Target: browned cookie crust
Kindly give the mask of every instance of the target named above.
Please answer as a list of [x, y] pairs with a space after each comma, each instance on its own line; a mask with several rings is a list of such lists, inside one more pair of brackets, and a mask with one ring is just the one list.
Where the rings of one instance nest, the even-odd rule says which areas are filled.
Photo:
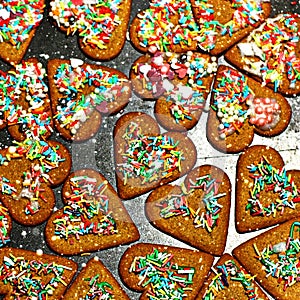
[[36, 252], [14, 248], [2, 248], [0, 251], [0, 271], [1, 277], [6, 279], [1, 280], [0, 285], [0, 294], [5, 295], [5, 299], [27, 299], [45, 296], [49, 299], [57, 300], [61, 298], [77, 271], [77, 264], [71, 260], [59, 256], [44, 254], [38, 250]]
[[[4, 11], [7, 11], [5, 15], [3, 11], [5, 22], [1, 27], [3, 26], [3, 32], [0, 44], [0, 58], [11, 65], [15, 65], [19, 64], [25, 55], [30, 44], [35, 35], [37, 28], [42, 20], [45, 6], [45, 0], [36, 0], [34, 1], [24, 1], [21, 6], [19, 2], [10, 1], [4, 7]], [[4, 4], [9, 1], [2, 1]]]
[[271, 7], [271, 3], [267, 1], [239, 1], [238, 5], [234, 6], [232, 0], [224, 0], [220, 2], [219, 0], [191, 0], [193, 12], [200, 29], [200, 45], [203, 50], [208, 51], [212, 55], [221, 55], [221, 54], [247, 35], [270, 15]]
[[[65, 180], [69, 173], [71, 168], [71, 157], [68, 149], [58, 142], [54, 141], [42, 142], [36, 148], [32, 146], [30, 151], [31, 155], [20, 152], [25, 148], [13, 146], [0, 150], [2, 161], [0, 167], [0, 173], [3, 189], [1, 195], [1, 200], [14, 220], [24, 225], [36, 225], [41, 223], [48, 219], [51, 214], [55, 204], [55, 197], [51, 188], [60, 184]], [[52, 150], [52, 157], [53, 169], [48, 169], [49, 165], [46, 165], [51, 161], [36, 157], [34, 158], [31, 157], [34, 151], [42, 151], [44, 146], [45, 152]], [[56, 161], [55, 155], [61, 162]], [[46, 172], [44, 168], [49, 170]]]
[[151, 224], [163, 232], [176, 238], [202, 251], [215, 255], [220, 255], [224, 252], [227, 237], [230, 207], [231, 189], [230, 181], [227, 175], [219, 168], [209, 165], [204, 165], [194, 169], [188, 173], [183, 186], [174, 185], [165, 185], [158, 188], [151, 192], [146, 201], [145, 206], [146, 214]]
[[263, 293], [261, 289], [256, 283], [252, 275], [247, 272], [238, 262], [238, 261], [228, 254], [223, 254], [214, 266], [208, 278], [204, 283], [199, 294], [195, 299], [199, 300], [206, 299], [216, 299], [214, 300], [223, 299], [237, 299], [244, 300], [255, 299], [268, 300], [269, 298]]
[[127, 105], [131, 94], [130, 84], [127, 77], [123, 73], [118, 70], [94, 64], [87, 64], [80, 60], [74, 59], [69, 60], [53, 59], [48, 62], [48, 73], [51, 101], [54, 118], [55, 127], [65, 139], [77, 142], [85, 141], [95, 135], [98, 131], [101, 125], [103, 116], [117, 113]]
[[113, 59], [120, 53], [125, 43], [131, 8], [131, 0], [123, 0], [119, 3], [110, 0], [111, 3], [98, 3], [89, 5], [87, 4], [79, 5], [73, 4], [71, 0], [67, 3], [63, 3], [64, 1], [55, 0], [57, 1], [51, 1], [52, 8], [50, 14], [57, 26], [68, 35], [78, 33], [79, 37], [78, 38], [80, 48], [86, 55], [95, 60], [99, 60], [104, 61]]
[[[192, 169], [196, 161], [196, 149], [192, 141], [186, 136], [177, 132], [168, 132], [161, 135], [159, 127], [154, 119], [150, 116], [144, 113], [138, 112], [131, 112], [122, 116], [116, 123], [114, 130], [114, 147], [116, 171], [117, 187], [119, 196], [123, 199], [130, 199], [143, 194], [161, 185], [171, 182], [185, 174]], [[145, 161], [135, 163], [135, 157], [139, 151], [144, 154]], [[137, 143], [137, 151], [131, 152], [132, 142]], [[147, 167], [148, 156], [151, 162]], [[142, 142], [149, 143], [149, 148]], [[137, 170], [141, 167], [142, 173]]]
[[247, 73], [263, 84], [285, 95], [290, 96], [296, 95], [300, 93], [300, 82], [298, 74], [299, 72], [300, 50], [299, 34], [300, 22], [300, 18], [299, 14], [284, 13], [279, 15], [274, 18], [270, 18], [258, 28], [253, 31], [250, 35], [242, 40], [228, 51], [225, 55], [225, 59], [230, 63]]
[[291, 299], [294, 300], [299, 299], [300, 295], [299, 282], [296, 278], [299, 271], [299, 217], [286, 222], [253, 238], [242, 244], [233, 250], [233, 254], [249, 273], [255, 276], [255, 280], [271, 295], [276, 299], [285, 300]]
[[[141, 266], [143, 266], [144, 270], [150, 268], [153, 261], [153, 275], [157, 274], [157, 282], [161, 282], [159, 277], [165, 275], [166, 285], [166, 293], [173, 288], [169, 287], [171, 279], [168, 275], [169, 263], [175, 266], [171, 274], [177, 274], [176, 267], [183, 267], [187, 272], [178, 272], [180, 277], [182, 277], [182, 285], [187, 284], [187, 288], [184, 292], [186, 295], [186, 299], [194, 300], [202, 285], [213, 262], [213, 258], [211, 255], [198, 251], [168, 246], [144, 243], [139, 243], [128, 248], [124, 253], [120, 260], [119, 267], [119, 272], [122, 279], [126, 286], [135, 291], [143, 293], [139, 299], [148, 299], [147, 293], [152, 293], [158, 288], [153, 285], [153, 290], [150, 285], [145, 284], [148, 279], [147, 275], [151, 276], [151, 272], [146, 273], [145, 279], [143, 281], [143, 275], [139, 275]], [[156, 267], [161, 268], [161, 272], [157, 273]], [[148, 263], [143, 259], [147, 256], [149, 258]], [[162, 261], [165, 264], [161, 265]]]
[[[237, 153], [241, 151], [251, 144], [255, 133], [264, 136], [270, 137], [278, 135], [286, 129], [291, 119], [291, 108], [287, 100], [281, 95], [266, 87], [262, 87], [258, 82], [228, 66], [222, 65], [218, 69], [211, 99], [211, 106], [207, 123], [207, 137], [210, 143], [217, 149], [223, 152], [230, 153]], [[266, 121], [267, 112], [263, 112], [261, 117], [256, 113], [257, 106], [262, 106], [266, 110], [263, 104], [255, 104], [256, 98], [262, 103], [266, 98], [269, 102], [273, 101], [279, 106], [279, 110], [273, 112], [273, 116], [274, 124], [264, 129], [258, 125], [258, 119], [261, 118]], [[230, 108], [234, 108], [233, 112], [238, 112], [239, 117], [242, 117], [242, 121], [237, 120], [229, 122], [230, 114]], [[224, 133], [224, 128], [229, 124], [234, 133]], [[225, 114], [227, 115], [227, 120], [223, 122], [222, 120]], [[252, 124], [250, 122], [252, 117], [256, 117]], [[254, 107], [251, 112], [249, 104]], [[226, 105], [222, 108], [218, 108], [220, 105]], [[235, 85], [235, 79], [239, 83]], [[243, 115], [238, 111], [243, 111]], [[221, 113], [220, 117], [217, 115]]]
[[264, 228], [284, 222], [300, 215], [300, 211], [298, 205], [299, 198], [300, 174], [300, 170], [285, 170], [284, 166], [284, 162], [280, 154], [273, 148], [261, 145], [257, 145], [249, 148], [240, 156], [237, 165], [237, 175], [235, 217], [236, 227], [238, 231], [243, 233]]
[[128, 244], [139, 239], [139, 232], [113, 188], [101, 174], [91, 169], [80, 169], [71, 174], [65, 182], [62, 190], [62, 194], [65, 207], [53, 213], [47, 223], [45, 230], [45, 237], [48, 244], [51, 249], [58, 253], [68, 255], [75, 255], [81, 253], [86, 253], [114, 247], [123, 244]]
[[104, 300], [109, 295], [115, 299], [119, 299], [130, 300], [130, 299], [117, 281], [110, 272], [105, 266], [99, 259], [98, 256], [90, 259], [80, 272], [72, 284], [68, 289], [63, 298], [67, 300], [70, 299], [85, 299], [85, 297], [90, 297], [91, 300], [94, 297], [103, 297]]

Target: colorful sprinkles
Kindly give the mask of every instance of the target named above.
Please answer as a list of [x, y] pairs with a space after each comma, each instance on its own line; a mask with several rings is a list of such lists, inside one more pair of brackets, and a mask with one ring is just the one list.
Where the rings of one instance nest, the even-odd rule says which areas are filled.
[[[83, 61], [78, 62], [76, 63], [71, 61], [71, 63], [64, 63], [59, 66], [54, 77], [56, 87], [63, 96], [59, 99], [59, 103], [55, 117], [60, 123], [62, 127], [68, 128], [72, 134], [76, 134], [80, 124], [86, 121], [95, 109], [101, 113], [108, 113], [108, 104], [114, 101], [124, 93], [128, 91], [128, 87], [124, 83], [125, 79], [119, 77], [118, 75], [101, 69], [93, 69], [89, 66], [83, 66]], [[86, 87], [93, 87], [93, 91], [86, 95], [80, 93]]]
[[155, 248], [154, 248], [152, 252], [144, 256], [135, 257], [128, 272], [132, 272], [138, 275], [139, 279], [138, 285], [149, 288], [147, 291], [147, 297], [151, 300], [161, 299], [180, 300], [187, 296], [188, 291], [193, 288], [189, 287], [193, 284], [193, 278], [196, 271], [193, 267], [184, 266], [180, 266], [176, 263], [172, 262], [174, 256], [166, 251], [162, 252]]
[[49, 15], [57, 22], [58, 26], [65, 28], [68, 35], [71, 35], [77, 33], [82, 40], [84, 44], [93, 48], [106, 49], [112, 35], [116, 28], [120, 25], [121, 21], [119, 14], [121, 3], [122, 5], [122, 0], [98, 0], [94, 1], [84, 0], [73, 0], [69, 1], [55, 0], [50, 2], [51, 9]]
[[6, 156], [0, 155], [0, 165], [7, 166], [11, 160], [25, 157], [30, 160], [39, 160], [39, 163], [32, 163], [31, 168], [23, 173], [23, 179], [21, 183], [21, 190], [19, 193], [17, 186], [10, 183], [9, 179], [8, 179], [3, 176], [0, 180], [1, 193], [10, 196], [17, 201], [21, 198], [24, 199], [29, 199], [24, 211], [26, 215], [35, 215], [40, 209], [39, 199], [47, 203], [47, 200], [43, 194], [44, 190], [41, 186], [41, 183], [46, 182], [52, 184], [53, 182], [48, 172], [58, 167], [60, 162], [64, 161], [58, 147], [52, 147], [45, 141], [28, 138], [22, 142], [14, 142], [17, 146], [9, 146]]
[[[139, 24], [137, 28], [137, 35], [141, 47], [149, 47], [153, 45], [157, 47], [160, 51], [169, 51], [174, 45], [187, 46], [191, 46], [193, 41], [195, 40], [198, 34], [199, 30], [197, 23], [196, 23], [191, 10], [191, 4], [189, 0], [169, 0], [165, 1], [155, 0], [150, 1], [150, 7], [142, 13], [137, 15], [139, 19]], [[178, 21], [177, 24], [173, 22], [175, 16]]]
[[[54, 294], [59, 285], [67, 286], [64, 274], [66, 270], [72, 270], [69, 267], [62, 265], [55, 264], [54, 262], [50, 263], [44, 263], [38, 260], [28, 260], [23, 257], [16, 257], [11, 254], [8, 256], [4, 256], [2, 265], [0, 268], [0, 276], [1, 280], [4, 285], [10, 285], [12, 289], [10, 296], [15, 300], [22, 299], [46, 299]], [[51, 279], [48, 277], [51, 276]]]
[[[274, 245], [270, 245], [266, 247], [260, 252], [255, 244], [253, 244], [254, 249], [256, 253], [256, 257], [260, 263], [264, 266], [264, 270], [266, 273], [266, 277], [270, 276], [277, 279], [279, 284], [283, 284], [283, 291], [285, 291], [290, 287], [299, 282], [300, 282], [300, 259], [299, 261], [300, 243], [299, 238], [294, 238], [294, 234], [295, 228], [300, 226], [300, 222], [295, 222], [291, 225], [289, 237], [286, 240]], [[276, 260], [273, 259], [274, 256], [278, 256]], [[299, 228], [297, 230], [299, 233]]]
[[92, 234], [100, 236], [117, 234], [116, 220], [113, 218], [112, 213], [109, 208], [109, 199], [107, 195], [104, 194], [107, 187], [107, 181], [100, 184], [97, 183], [97, 179], [86, 176], [74, 176], [70, 181], [71, 193], [64, 194], [67, 198], [67, 204], [63, 209], [63, 213], [57, 216], [53, 222], [55, 225], [55, 235], [65, 239], [71, 243], [75, 242], [70, 237], [75, 237], [78, 241], [82, 235]]
[[[218, 200], [226, 195], [226, 193], [220, 193], [218, 192], [221, 182], [211, 176], [211, 174], [208, 174], [197, 178], [196, 183], [190, 180], [187, 189], [182, 185], [182, 192], [177, 195], [173, 195], [162, 201], [157, 205], [160, 209], [160, 216], [163, 218], [169, 218], [177, 216], [188, 216], [193, 219], [193, 223], [196, 228], [205, 228], [208, 232], [212, 232], [212, 230], [216, 227], [218, 223], [219, 217], [222, 207], [218, 202]], [[188, 201], [188, 196], [198, 189], [202, 189], [204, 193], [198, 208], [195, 210], [191, 207]], [[202, 210], [204, 205], [205, 211]]]
[[235, 132], [239, 132], [240, 130], [247, 120], [252, 124], [263, 130], [269, 130], [275, 127], [280, 120], [280, 106], [274, 98], [256, 98], [254, 93], [248, 84], [246, 76], [235, 70], [229, 69], [221, 72], [218, 76], [218, 84], [213, 90], [214, 94], [212, 108], [216, 113], [220, 123], [218, 127], [219, 135], [220, 139], [224, 139]]
[[262, 2], [266, 2], [268, 1], [254, 0], [231, 0], [231, 8], [235, 10], [232, 15], [232, 19], [224, 24], [220, 23], [217, 19], [218, 11], [206, 0], [195, 0], [196, 12], [195, 17], [198, 22], [200, 28], [197, 39], [198, 45], [202, 50], [207, 51], [214, 49], [218, 36], [223, 36], [227, 35], [230, 37], [237, 31], [245, 28], [249, 26], [256, 26], [256, 24], [264, 19], [264, 12], [262, 8]]
[[[249, 177], [253, 179], [254, 183], [250, 191], [250, 197], [246, 209], [250, 211], [251, 216], [271, 216], [275, 217], [278, 212], [281, 216], [286, 208], [295, 209], [297, 203], [300, 202], [299, 190], [296, 185], [292, 176], [288, 174], [284, 167], [279, 169], [272, 166], [266, 157], [262, 157], [258, 163], [248, 166], [249, 172]], [[277, 199], [272, 202], [265, 206], [261, 203], [260, 198], [262, 191], [268, 192], [272, 192], [278, 195]]]
[[[246, 43], [239, 43], [238, 46], [245, 64], [245, 70], [261, 77], [263, 81], [263, 86], [271, 82], [274, 86], [274, 90], [277, 91], [284, 78], [288, 79], [290, 88], [294, 89], [300, 80], [300, 59], [298, 54], [298, 50], [300, 41], [299, 30], [299, 25], [300, 15], [296, 14], [282, 14], [274, 18], [267, 19], [267, 21], [249, 35]], [[250, 57], [255, 57], [255, 60], [254, 60]]]
[[25, 0], [21, 1], [11, 0], [7, 0], [5, 1], [1, 1], [0, 6], [0, 42], [8, 42], [17, 48], [19, 48], [23, 42], [27, 40], [31, 31], [39, 25], [43, 18], [44, 5], [44, 1], [40, 0]]
[[210, 283], [205, 293], [202, 298], [204, 300], [213, 300], [218, 298], [220, 291], [224, 290], [230, 286], [229, 280], [237, 282], [241, 284], [245, 290], [245, 294], [249, 300], [261, 300], [257, 294], [257, 287], [254, 287], [254, 277], [247, 273], [236, 265], [235, 261], [231, 260], [227, 260], [221, 265], [217, 265], [216, 269], [212, 268], [213, 272], [216, 274]]
[[10, 242], [10, 237], [8, 233], [8, 225], [9, 227], [8, 220], [8, 212], [6, 208], [0, 204], [0, 247], [2, 247], [6, 245], [6, 244]]
[[[43, 263], [38, 260], [28, 260], [23, 257], [16, 257], [11, 254], [8, 256], [4, 256], [2, 265], [0, 268], [0, 277], [2, 282], [6, 285], [8, 284], [12, 286], [12, 291], [10, 295], [16, 300], [26, 297], [26, 299], [47, 299], [47, 297], [53, 295], [57, 287], [61, 284], [67, 286], [64, 275], [65, 270], [71, 270], [69, 267], [53, 263]], [[53, 277], [49, 280], [49, 274]], [[48, 279], [42, 278], [47, 276]]]
[[[45, 103], [47, 98], [48, 88], [44, 80], [46, 72], [41, 63], [25, 61], [15, 66], [15, 70], [8, 71], [8, 73], [0, 72], [0, 94], [1, 98], [0, 103], [0, 125], [6, 123], [9, 125], [19, 125], [19, 131], [25, 134], [26, 137], [34, 138], [52, 133], [50, 109], [45, 109]], [[25, 98], [28, 103], [29, 109], [26, 109], [20, 105], [20, 101], [22, 93], [25, 93]]]
[[[203, 78], [211, 76], [217, 69], [217, 63], [215, 57], [210, 58], [202, 56], [196, 53], [189, 51], [185, 54], [179, 54], [168, 52], [164, 53], [156, 50], [158, 49], [153, 45], [150, 50], [152, 54], [150, 62], [140, 63], [133, 68], [138, 80], [142, 82], [144, 89], [152, 92], [154, 98], [164, 95], [168, 101], [172, 102], [170, 110], [173, 117], [177, 123], [182, 120], [187, 119], [192, 119], [191, 112], [204, 109], [205, 100], [204, 94], [209, 89], [203, 83]], [[187, 84], [175, 84], [172, 82], [176, 75], [180, 79], [186, 78]]]
[[196, 42], [199, 48], [205, 51], [210, 51], [215, 47], [217, 35], [222, 36], [228, 35], [231, 36], [234, 32], [242, 28], [255, 24], [263, 19], [263, 11], [261, 5], [261, 1], [255, 0], [248, 1], [242, 0], [232, 0], [232, 8], [235, 9], [232, 20], [223, 25], [215, 19], [215, 9], [205, 0], [201, 0], [195, 1], [195, 6], [198, 7], [196, 17], [193, 17], [192, 8], [191, 4], [189, 0], [168, 0], [166, 1], [152, 0], [149, 8], [137, 16], [140, 20], [139, 25], [137, 29], [139, 42], [141, 47], [148, 47], [155, 45], [161, 51], [167, 52], [175, 46], [186, 46], [191, 47], [193, 42]]
[[118, 164], [119, 171], [123, 173], [124, 177], [124, 185], [127, 185], [127, 178], [137, 177], [141, 178], [143, 182], [153, 182], [162, 176], [162, 178], [167, 178], [173, 175], [177, 171], [181, 172], [181, 162], [184, 158], [183, 153], [178, 148], [179, 142], [175, 142], [174, 140], [166, 135], [149, 136], [143, 135], [138, 124], [131, 122], [127, 127], [123, 137], [126, 142], [126, 147], [122, 155], [124, 163]]
[[112, 285], [107, 282], [103, 282], [98, 280], [98, 279], [100, 275], [98, 274], [91, 278], [84, 278], [84, 281], [88, 281], [89, 287], [90, 288], [84, 298], [81, 299], [86, 300], [92, 300], [97, 299], [101, 300], [102, 299], [104, 300], [115, 299]]

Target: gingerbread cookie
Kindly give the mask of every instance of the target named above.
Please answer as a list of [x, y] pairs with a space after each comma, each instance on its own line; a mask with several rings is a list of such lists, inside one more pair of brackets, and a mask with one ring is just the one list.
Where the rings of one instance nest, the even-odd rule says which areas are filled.
[[8, 130], [14, 140], [22, 141], [28, 138], [41, 138], [46, 139], [52, 134], [53, 128], [52, 115], [50, 101], [48, 94], [48, 87], [45, 82], [46, 72], [41, 63], [35, 58], [31, 58], [18, 64], [12, 69], [6, 73], [0, 71], [0, 92], [2, 100], [0, 106], [1, 110], [0, 117], [0, 129], [8, 125]]
[[88, 64], [78, 59], [64, 60], [58, 59], [48, 60], [48, 74], [50, 90], [52, 108], [54, 116], [54, 121], [56, 128], [65, 139], [78, 142], [86, 140], [96, 134], [101, 125], [103, 115], [113, 114], [124, 108], [127, 104], [131, 95], [130, 83], [125, 75], [117, 70], [103, 66]]
[[238, 261], [228, 254], [224, 254], [217, 262], [212, 269], [212, 271], [208, 279], [204, 283], [199, 294], [195, 299], [198, 300], [207, 300], [230, 299], [249, 300], [253, 299], [262, 300], [268, 300], [269, 298], [262, 292], [261, 288], [257, 285], [255, 281], [255, 277], [248, 273], [238, 262]]
[[71, 260], [61, 257], [40, 253], [40, 251], [34, 252], [26, 250], [14, 248], [2, 248], [0, 251], [0, 275], [1, 279], [0, 284], [0, 294], [5, 295], [5, 299], [61, 299], [68, 285], [71, 281], [77, 270], [77, 264]]
[[121, 51], [125, 43], [131, 8], [131, 0], [118, 0], [102, 1], [98, 0], [94, 1], [82, 0], [74, 1], [76, 0], [54, 0], [50, 2], [50, 10], [49, 14], [60, 29], [68, 35], [78, 34], [78, 38], [80, 47], [83, 52], [94, 60], [109, 60], [117, 56]]
[[297, 218], [286, 222], [242, 244], [233, 250], [234, 255], [245, 268], [248, 271], [255, 276], [256, 281], [271, 295], [276, 299], [287, 300], [295, 300], [300, 298], [299, 280], [298, 275], [300, 271], [299, 252], [300, 247], [299, 236], [299, 227], [300, 225], [299, 218]]
[[55, 197], [51, 187], [59, 185], [65, 180], [69, 173], [71, 168], [71, 159], [69, 151], [61, 143], [54, 141], [45, 141], [34, 139], [26, 139], [25, 141], [0, 150], [0, 168], [1, 190], [1, 200], [13, 219], [19, 223], [25, 225], [36, 225], [45, 221], [51, 215], [55, 202]]
[[155, 298], [160, 299], [164, 298], [169, 299], [185, 299], [193, 300], [198, 293], [204, 281], [213, 262], [213, 256], [198, 251], [168, 246], [144, 243], [140, 243], [132, 246], [126, 250], [120, 260], [119, 267], [119, 271], [121, 278], [128, 287], [133, 290], [142, 293], [140, 299], [146, 299]]
[[156, 0], [151, 0], [149, 8], [139, 13], [133, 20], [130, 26], [130, 40], [137, 49], [142, 52], [147, 52], [149, 48], [154, 45], [161, 51], [167, 52], [168, 51], [184, 53], [190, 50], [197, 50], [197, 42], [196, 40], [199, 32], [199, 28], [193, 16], [191, 2], [188, 0], [168, 0], [164, 1]]
[[0, 2], [0, 58], [13, 65], [19, 64], [23, 58], [35, 34], [36, 30], [43, 18], [45, 4], [45, 0], [26, 0], [20, 1], [10, 0], [6, 0]]
[[130, 77], [134, 91], [142, 98], [151, 99], [157, 99], [155, 105], [155, 116], [159, 123], [165, 128], [169, 130], [185, 131], [194, 127], [200, 118], [206, 102], [217, 66], [216, 58], [208, 55], [190, 51], [185, 54], [179, 54], [168, 52], [166, 53], [158, 51], [153, 45], [150, 49], [152, 53], [142, 56], [136, 60], [131, 68]]
[[45, 230], [45, 237], [48, 244], [51, 249], [58, 253], [68, 255], [72, 255], [110, 248], [118, 245], [130, 243], [139, 239], [139, 234], [137, 229], [122, 203], [113, 188], [101, 174], [91, 169], [83, 169], [74, 172], [68, 178], [64, 184], [62, 191], [63, 200], [65, 205], [64, 208], [57, 211], [52, 214], [47, 223]]
[[209, 253], [213, 255], [221, 255], [224, 251], [227, 238], [230, 208], [231, 186], [228, 176], [219, 168], [209, 165], [204, 165], [194, 169], [188, 173], [183, 186], [173, 185], [166, 185], [159, 187], [150, 193], [145, 204], [145, 209], [147, 217], [153, 226], [165, 233], [174, 237], [198, 249]]
[[174, 181], [185, 174], [192, 169], [196, 161], [196, 149], [192, 141], [186, 136], [177, 132], [168, 132], [161, 135], [159, 126], [153, 118], [145, 113], [137, 112], [131, 112], [122, 116], [116, 123], [114, 130], [114, 148], [116, 171], [117, 187], [119, 196], [123, 199], [130, 199], [143, 194], [161, 185]]
[[191, 0], [192, 7], [196, 21], [199, 27], [199, 32], [197, 38], [198, 46], [201, 50], [206, 51], [213, 55], [219, 55], [247, 35], [270, 15], [271, 7], [270, 0], [240, 0], [242, 1], [225, 0], [221, 1], [217, 0]]
[[278, 15], [274, 18], [270, 18], [258, 28], [252, 32], [249, 36], [241, 41], [226, 53], [225, 57], [227, 61], [239, 68], [246, 71], [260, 81], [261, 81], [263, 86], [267, 85], [279, 92], [291, 96], [300, 93], [300, 80], [299, 76], [300, 68], [300, 55], [299, 51], [300, 45], [299, 37], [300, 23], [300, 14], [295, 14], [287, 13]]
[[121, 299], [128, 300], [130, 299], [117, 281], [110, 272], [99, 259], [98, 256], [90, 259], [80, 272], [73, 283], [68, 289], [63, 298], [67, 300], [70, 299]]
[[300, 170], [286, 170], [282, 157], [276, 150], [270, 147], [260, 145], [256, 145], [249, 148], [240, 156], [237, 165], [236, 205], [236, 227], [239, 232], [246, 232], [264, 228], [284, 222], [292, 218], [300, 215], [300, 211], [298, 205], [300, 201]]
[[272, 90], [261, 86], [257, 81], [230, 67], [222, 65], [218, 69], [211, 99], [211, 105], [207, 125], [207, 137], [209, 141], [214, 147], [223, 152], [230, 153], [236, 153], [241, 151], [251, 144], [255, 133], [264, 136], [270, 137], [278, 135], [284, 131], [290, 122], [291, 114], [291, 108], [288, 102], [281, 94], [273, 92]]

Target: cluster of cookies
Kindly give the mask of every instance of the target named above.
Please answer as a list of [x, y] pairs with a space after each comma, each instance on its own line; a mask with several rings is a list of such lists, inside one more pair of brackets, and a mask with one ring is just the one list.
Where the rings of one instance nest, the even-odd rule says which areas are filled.
[[[53, 0], [48, 4], [43, 0], [8, 1], [0, 3], [0, 58], [11, 66], [7, 72], [0, 71], [0, 129], [6, 128], [12, 142], [0, 149], [0, 292], [7, 299], [130, 299], [118, 281], [97, 257], [91, 258], [78, 274], [74, 256], [134, 243], [123, 254], [118, 264], [120, 278], [127, 287], [142, 294], [141, 299], [269, 299], [261, 287], [277, 299], [298, 299], [300, 294], [300, 249], [299, 230], [300, 174], [298, 170], [287, 170], [279, 152], [266, 145], [251, 145], [255, 134], [266, 137], [279, 136], [289, 125], [292, 113], [288, 97], [300, 94], [300, 14], [288, 13], [270, 17], [272, 9], [270, 0], [163, 0], [152, 0], [149, 7], [135, 16], [130, 23], [131, 0], [98, 1], [94, 0]], [[92, 169], [73, 170], [71, 153], [66, 145], [51, 138], [55, 131], [68, 143], [88, 141], [99, 132], [103, 119], [122, 111], [130, 101], [132, 90], [138, 97], [155, 102], [153, 112], [132, 111], [122, 114], [112, 129], [116, 180], [116, 190], [101, 173]], [[120, 54], [128, 36], [133, 46], [143, 54], [131, 66], [129, 78], [119, 70], [73, 58], [50, 58], [45, 67], [35, 58], [23, 59], [45, 15], [66, 35], [78, 35], [78, 46], [88, 58], [94, 61], [111, 60]], [[222, 169], [212, 165], [197, 165], [197, 148], [188, 132], [195, 127], [206, 109], [208, 113], [206, 138], [214, 148], [225, 154], [240, 153], [236, 170], [236, 181], [232, 182]], [[146, 194], [145, 214], [148, 221], [162, 232], [186, 244], [187, 249], [160, 244], [136, 243], [141, 237], [138, 229], [122, 201]], [[45, 224], [44, 237], [53, 255], [10, 247], [13, 222], [26, 226]], [[235, 210], [235, 225], [238, 233], [246, 233], [267, 228], [273, 225], [279, 225], [236, 247], [231, 255], [225, 254], [231, 205]], [[63, 208], [55, 210], [56, 198], [52, 188], [61, 186]], [[229, 64], [218, 65], [219, 58], [223, 56]], [[232, 184], [235, 188], [235, 202], [232, 206]], [[182, 184], [171, 183], [184, 176]], [[215, 256], [221, 259], [213, 266]]]

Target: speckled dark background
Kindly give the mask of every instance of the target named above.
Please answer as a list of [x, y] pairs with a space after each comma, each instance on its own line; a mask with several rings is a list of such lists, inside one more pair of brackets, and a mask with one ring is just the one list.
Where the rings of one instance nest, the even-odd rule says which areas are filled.
[[[57, 134], [53, 134], [52, 139], [57, 139], [66, 145], [72, 153], [74, 170], [84, 167], [89, 167], [99, 170], [115, 188], [115, 182], [113, 162], [112, 133], [113, 127], [120, 114], [104, 118], [102, 126], [95, 138], [81, 144], [71, 144], [61, 139]], [[95, 62], [85, 57], [78, 47], [77, 36], [66, 37], [63, 33], [59, 32], [56, 27], [52, 26], [46, 11], [44, 19], [33, 40], [25, 58], [36, 57], [46, 66], [47, 59], [77, 57], [89, 63]], [[133, 200], [125, 201], [125, 205], [139, 229], [141, 234], [141, 241], [145, 242], [162, 243], [172, 245], [187, 246], [166, 235], [159, 232], [150, 225], [144, 215], [144, 204], [147, 194]], [[44, 225], [33, 227], [24, 227], [14, 223], [10, 246], [33, 250], [41, 249], [46, 253], [52, 253], [45, 243], [43, 235]], [[280, 150], [288, 157], [295, 157], [298, 153], [298, 136], [300, 129], [300, 102], [299, 98], [290, 98], [290, 102], [293, 108], [293, 116], [292, 121], [282, 141], [280, 137], [272, 141], [271, 145], [279, 145]], [[79, 268], [93, 256], [97, 255], [116, 277], [119, 281], [118, 270], [118, 260], [128, 246], [121, 246], [108, 250], [100, 251], [89, 256], [76, 256], [70, 257], [79, 264]], [[123, 50], [119, 56], [113, 60], [101, 64], [118, 69], [128, 75], [131, 64], [141, 55], [132, 46], [128, 40]], [[133, 95], [129, 105], [125, 109], [123, 113], [130, 111], [143, 111], [152, 114], [154, 102], [144, 101]], [[300, 4], [292, 5], [290, 0], [272, 0], [272, 15], [283, 12], [300, 12]], [[208, 145], [201, 146], [202, 153], [198, 151], [198, 164], [205, 162], [216, 162], [218, 158], [224, 163], [223, 155], [215, 151]], [[202, 120], [190, 134], [197, 137], [201, 143], [207, 144], [205, 136], [205, 115]], [[148, 7], [148, 1], [132, 0], [131, 20], [139, 11]], [[234, 173], [237, 156], [233, 156], [226, 159], [226, 165], [222, 163], [224, 168], [234, 180]], [[231, 250], [239, 238], [231, 224], [227, 250]], [[0, 141], [4, 146], [12, 143], [6, 130], [0, 132]], [[57, 209], [62, 207], [60, 186], [55, 189], [57, 201]], [[139, 294], [130, 291], [123, 286], [131, 299], [139, 299]], [[0, 69], [7, 70], [9, 66], [0, 62]], [[244, 234], [240, 240], [246, 239]], [[46, 2], [48, 8], [50, 0]], [[259, 143], [260, 139], [253, 142]], [[221, 57], [219, 62], [223, 62]]]

